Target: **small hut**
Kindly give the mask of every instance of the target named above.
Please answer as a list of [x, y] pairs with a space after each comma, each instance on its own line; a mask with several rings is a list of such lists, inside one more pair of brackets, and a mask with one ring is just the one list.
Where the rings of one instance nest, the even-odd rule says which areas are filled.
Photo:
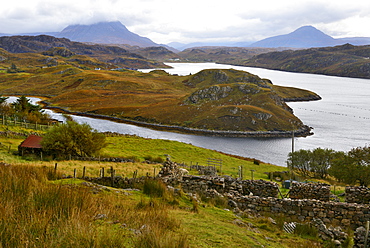
[[42, 151], [41, 140], [42, 142], [42, 137], [35, 135], [30, 135], [18, 146], [18, 150], [19, 152], [22, 156], [25, 154], [40, 154]]

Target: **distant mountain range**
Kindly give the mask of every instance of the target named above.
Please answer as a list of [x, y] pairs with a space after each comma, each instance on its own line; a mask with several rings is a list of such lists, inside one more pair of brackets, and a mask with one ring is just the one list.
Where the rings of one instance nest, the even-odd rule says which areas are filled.
[[354, 45], [366, 45], [370, 44], [370, 37], [362, 37], [344, 38], [336, 39], [326, 34], [312, 26], [303, 26], [292, 32], [291, 33], [267, 38], [256, 42], [252, 42], [248, 41], [235, 43], [194, 43], [186, 44], [173, 42], [168, 44], [168, 45], [180, 50], [182, 50], [193, 47], [208, 46], [220, 46], [243, 47], [251, 47], [274, 48], [302, 48], [325, 47], [341, 45], [348, 43]]
[[[148, 47], [157, 46], [161, 46], [148, 38], [140, 36], [130, 31], [120, 22], [116, 21], [117, 22], [102, 22], [90, 25], [70, 25], [68, 26], [60, 32], [49, 32], [27, 33], [17, 34], [20, 35], [35, 36], [42, 35], [46, 35], [53, 36], [59, 38], [66, 38], [72, 41], [83, 42], [106, 44], [126, 44], [131, 46]], [[11, 36], [13, 35], [7, 34], [0, 34], [0, 36]]]
[[[140, 36], [130, 31], [120, 22], [102, 22], [90, 25], [71, 25], [59, 32], [29, 33], [20, 35], [30, 35], [34, 36], [42, 34], [48, 35], [60, 38], [67, 38], [72, 41], [106, 44], [125, 44], [129, 46], [140, 47], [148, 47], [163, 46], [172, 51], [177, 52], [171, 47], [182, 51], [187, 48], [208, 46], [217, 47], [225, 46], [230, 47], [250, 47], [273, 48], [301, 48], [324, 47], [342, 45], [348, 43], [354, 45], [365, 45], [370, 44], [370, 37], [357, 37], [336, 39], [326, 34], [312, 26], [303, 26], [290, 33], [267, 38], [256, 42], [249, 41], [239, 42], [227, 42], [209, 43], [201, 42], [186, 44], [175, 42], [169, 43], [168, 46], [157, 44], [148, 38]], [[7, 34], [0, 34], [4, 36]]]
[[264, 39], [257, 42], [251, 44], [250, 47], [266, 47], [271, 48], [282, 47], [301, 48], [324, 47], [332, 46], [341, 45], [348, 43], [355, 45], [365, 45], [370, 44], [370, 38], [350, 38], [336, 39], [326, 34], [312, 26], [303, 26], [292, 32], [288, 34], [276, 36]]
[[73, 41], [84, 42], [98, 43], [109, 44], [127, 44], [133, 46], [147, 47], [154, 46], [159, 46], [148, 38], [140, 36], [130, 31], [121, 23], [117, 21], [118, 22], [101, 22], [96, 24], [88, 25], [71, 25], [67, 27], [55, 36], [62, 38], [62, 37], [67, 38]]

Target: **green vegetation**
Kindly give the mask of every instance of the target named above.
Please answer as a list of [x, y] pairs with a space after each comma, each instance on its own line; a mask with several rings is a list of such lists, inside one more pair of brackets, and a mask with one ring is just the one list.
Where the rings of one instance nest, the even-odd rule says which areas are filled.
[[49, 115], [45, 114], [39, 105], [33, 105], [28, 98], [23, 95], [22, 94], [14, 103], [8, 104], [6, 101], [8, 97], [4, 97], [0, 96], [0, 113], [4, 122], [7, 117], [11, 117], [15, 120], [26, 122], [43, 124], [47, 124], [51, 122]]
[[333, 161], [333, 163], [328, 172], [338, 180], [345, 183], [350, 184], [359, 184], [362, 186], [368, 186], [370, 183], [370, 147], [358, 147], [352, 149], [346, 153], [341, 153], [339, 157]]
[[[312, 229], [301, 229], [295, 234], [288, 234], [283, 231], [280, 222], [286, 221], [277, 216], [272, 217], [278, 224], [265, 217], [255, 217], [248, 215], [236, 215], [231, 211], [225, 210], [228, 206], [227, 199], [220, 197], [208, 198], [200, 196], [201, 201], [190, 198], [182, 192], [175, 194], [162, 183], [154, 180], [146, 180], [141, 191], [126, 191], [87, 184], [81, 179], [60, 179], [62, 175], [72, 175], [73, 168], [81, 169], [86, 166], [86, 176], [97, 176], [100, 168], [113, 166], [118, 175], [130, 175], [137, 170], [142, 170], [141, 175], [152, 173], [154, 168], [159, 169], [160, 165], [139, 162], [129, 163], [90, 162], [84, 161], [38, 161], [34, 159], [18, 157], [14, 149], [24, 138], [17, 136], [0, 136], [0, 156], [3, 161], [13, 165], [0, 165], [0, 175], [3, 179], [0, 183], [0, 209], [2, 213], [0, 220], [0, 247], [21, 247], [25, 245], [39, 247], [61, 246], [66, 247], [227, 247], [258, 247], [262, 246], [283, 247], [323, 247]], [[163, 158], [170, 154], [172, 161], [191, 163], [199, 162], [205, 166], [208, 158], [217, 158], [223, 161], [222, 174], [237, 176], [237, 167], [243, 164], [245, 172], [254, 168], [254, 179], [268, 179], [266, 172], [282, 171], [287, 168], [267, 164], [251, 159], [236, 157], [174, 141], [148, 139], [127, 135], [106, 137], [108, 145], [100, 153], [105, 156], [121, 157], [130, 156], [139, 161], [150, 158]], [[0, 126], [1, 129], [17, 133], [35, 131], [15, 126]], [[252, 179], [246, 172], [244, 179]], [[55, 162], [59, 164], [56, 172], [54, 167]], [[338, 186], [337, 193], [343, 191]], [[4, 240], [12, 240], [5, 244]], [[9, 150], [9, 143], [13, 148]]]
[[331, 149], [327, 149], [317, 148], [313, 150], [301, 150], [291, 153], [289, 153], [287, 163], [288, 167], [295, 172], [304, 177], [314, 177], [322, 179], [327, 178], [328, 175], [332, 176], [340, 182], [354, 185], [359, 184], [362, 186], [366, 186], [370, 184], [370, 147], [357, 147], [345, 153], [343, 152], [338, 152]]
[[69, 156], [73, 156], [90, 157], [97, 154], [106, 144], [105, 141], [105, 135], [94, 130], [87, 124], [79, 124], [70, 120], [65, 123], [56, 125], [47, 131], [43, 137], [42, 144], [46, 153], [59, 157], [62, 155], [65, 158]]
[[328, 170], [332, 164], [332, 160], [338, 156], [339, 156], [333, 149], [327, 149], [317, 148], [313, 150], [301, 150], [294, 152], [289, 153], [287, 163], [288, 168], [298, 172], [301, 175], [307, 177], [314, 177], [322, 179], [326, 178], [328, 174]]
[[0, 125], [0, 131], [7, 132], [22, 133], [26, 135], [16, 136], [10, 133], [8, 135], [0, 136], [0, 159], [6, 163], [36, 166], [53, 166], [56, 162], [58, 165], [58, 171], [66, 175], [73, 175], [74, 168], [78, 170], [78, 175], [81, 175], [82, 168], [86, 166], [86, 176], [91, 176], [95, 177], [99, 175], [99, 170], [103, 167], [108, 168], [113, 166], [117, 175], [122, 175], [131, 177], [137, 169], [140, 177], [147, 174], [145, 173], [153, 174], [154, 167], [158, 173], [161, 164], [148, 164], [145, 160], [156, 162], [163, 162], [169, 154], [172, 161], [188, 165], [195, 164], [206, 166], [209, 158], [222, 159], [222, 174], [229, 175], [234, 177], [238, 176], [238, 167], [242, 165], [244, 172], [244, 179], [251, 179], [251, 175], [250, 170], [254, 170], [254, 179], [263, 179], [267, 180], [268, 176], [265, 172], [283, 171], [287, 168], [260, 162], [256, 160], [230, 155], [180, 142], [167, 140], [144, 138], [130, 135], [112, 136], [105, 137], [106, 142], [106, 146], [101, 149], [100, 158], [109, 157], [130, 159], [134, 162], [122, 163], [91, 161], [59, 160], [52, 160], [53, 157], [43, 156], [43, 161], [38, 161], [41, 157], [29, 156], [21, 157], [17, 155], [18, 151], [17, 147], [28, 135], [37, 132], [41, 135], [45, 135], [46, 131], [34, 130], [16, 126], [6, 126]]
[[319, 242], [301, 238], [297, 235], [284, 233], [281, 229], [264, 218], [255, 218], [239, 217], [231, 212], [207, 205], [198, 208], [198, 214], [192, 211], [192, 203], [188, 197], [183, 194], [176, 196], [169, 192], [165, 187], [150, 192], [163, 192], [159, 194], [155, 193], [155, 198], [151, 198], [140, 192], [119, 190], [106, 188], [97, 192], [93, 190], [94, 186], [69, 180], [48, 181], [48, 168], [21, 166], [0, 166], [0, 192], [1, 211], [0, 224], [0, 247], [7, 247], [141, 247], [241, 247], [257, 247], [269, 245], [276, 247], [320, 247]]

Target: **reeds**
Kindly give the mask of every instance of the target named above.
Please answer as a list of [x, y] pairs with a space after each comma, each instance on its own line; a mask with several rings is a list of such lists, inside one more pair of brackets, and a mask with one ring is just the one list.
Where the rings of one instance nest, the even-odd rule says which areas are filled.
[[76, 248], [83, 247], [186, 247], [187, 242], [180, 230], [180, 223], [169, 215], [167, 205], [159, 204], [150, 204], [139, 210], [127, 200], [124, 195], [114, 195], [105, 193], [94, 195], [89, 188], [81, 186], [49, 183], [47, 177], [49, 172], [47, 168], [19, 166], [0, 166], [0, 247], [72, 247]]

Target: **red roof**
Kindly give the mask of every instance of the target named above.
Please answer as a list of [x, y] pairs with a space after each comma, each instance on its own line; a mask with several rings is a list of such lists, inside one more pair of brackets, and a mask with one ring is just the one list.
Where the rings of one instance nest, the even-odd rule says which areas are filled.
[[42, 137], [35, 135], [31, 135], [25, 139], [20, 145], [20, 147], [29, 148], [42, 148], [41, 144], [42, 138]]

